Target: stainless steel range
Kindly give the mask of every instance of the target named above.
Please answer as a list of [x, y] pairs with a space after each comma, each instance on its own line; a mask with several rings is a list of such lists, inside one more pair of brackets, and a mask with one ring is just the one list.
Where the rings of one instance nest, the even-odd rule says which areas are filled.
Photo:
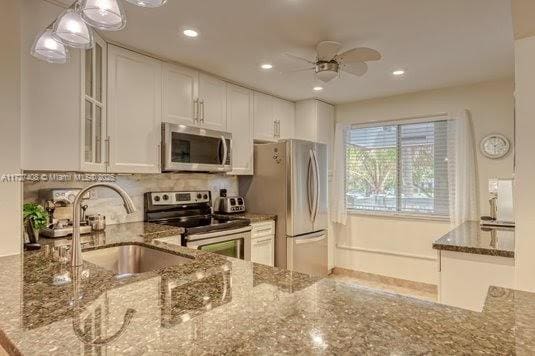
[[178, 238], [174, 237], [158, 239], [161, 241], [237, 258], [250, 260], [251, 250], [251, 228], [249, 220], [240, 218], [226, 217], [214, 215], [211, 204], [211, 193], [207, 191], [169, 191], [167, 192], [153, 192], [145, 193], [144, 200], [145, 214], [145, 221], [184, 228], [185, 232]]

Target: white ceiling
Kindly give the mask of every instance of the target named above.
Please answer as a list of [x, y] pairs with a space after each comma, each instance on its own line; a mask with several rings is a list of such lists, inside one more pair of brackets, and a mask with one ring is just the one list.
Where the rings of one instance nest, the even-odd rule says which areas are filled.
[[[103, 33], [107, 39], [195, 67], [245, 85], [292, 100], [308, 98], [315, 96], [334, 103], [338, 103], [512, 76], [514, 63], [511, 3], [507, 0], [190, 0], [169, 0], [164, 7], [157, 9], [144, 9], [126, 4], [127, 26], [123, 31]], [[314, 46], [321, 40], [332, 40], [342, 42], [345, 50], [356, 46], [369, 46], [383, 53], [383, 61], [370, 63], [368, 72], [364, 77], [344, 76], [325, 85], [325, 89], [319, 94], [312, 91], [315, 81], [312, 72], [288, 73], [303, 66], [283, 54], [287, 52], [314, 59]], [[199, 30], [200, 36], [195, 39], [186, 38], [180, 34], [184, 26], [191, 26]], [[394, 79], [390, 72], [401, 67], [408, 72], [404, 79]], [[259, 70], [259, 64], [270, 61], [275, 67], [270, 71]]]

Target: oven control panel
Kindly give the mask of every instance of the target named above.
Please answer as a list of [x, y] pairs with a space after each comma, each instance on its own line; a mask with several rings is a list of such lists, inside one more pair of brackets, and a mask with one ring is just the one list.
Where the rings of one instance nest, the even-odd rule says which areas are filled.
[[200, 203], [210, 203], [211, 199], [211, 195], [210, 191], [175, 191], [173, 192], [154, 192], [150, 193], [150, 197], [152, 205], [156, 206], [167, 205], [184, 205]]

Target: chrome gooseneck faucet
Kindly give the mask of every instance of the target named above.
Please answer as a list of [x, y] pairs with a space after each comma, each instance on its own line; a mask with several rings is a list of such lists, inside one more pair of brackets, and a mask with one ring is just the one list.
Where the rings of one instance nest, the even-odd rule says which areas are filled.
[[83, 195], [88, 191], [96, 187], [104, 187], [113, 190], [119, 194], [123, 200], [125, 209], [128, 214], [135, 212], [135, 207], [130, 197], [124, 189], [115, 184], [105, 183], [96, 183], [82, 189], [76, 197], [73, 204], [73, 230], [71, 250], [71, 267], [78, 267], [82, 265], [82, 253], [80, 235], [80, 223], [81, 207], [80, 207]]

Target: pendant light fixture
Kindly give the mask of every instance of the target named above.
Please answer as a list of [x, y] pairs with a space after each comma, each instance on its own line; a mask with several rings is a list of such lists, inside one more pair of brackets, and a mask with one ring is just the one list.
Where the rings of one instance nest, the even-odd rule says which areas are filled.
[[52, 35], [52, 31], [51, 26], [40, 33], [36, 38], [32, 47], [31, 51], [31, 55], [39, 59], [52, 63], [62, 64], [66, 63], [68, 57], [68, 53], [63, 43], [59, 42]]
[[72, 8], [69, 8], [58, 17], [53, 27], [53, 37], [67, 45], [75, 48], [88, 49], [93, 47], [94, 41], [92, 31], [84, 21], [77, 10]]
[[80, 12], [84, 21], [91, 26], [101, 30], [116, 31], [123, 29], [126, 24], [126, 19], [122, 5], [118, 0], [82, 0], [80, 7]]
[[[46, 29], [37, 36], [31, 50], [31, 54], [35, 57], [51, 63], [66, 63], [68, 56], [68, 52], [65, 46], [82, 49], [88, 49], [94, 47], [94, 40], [91, 26], [100, 30], [115, 31], [123, 29], [126, 24], [126, 19], [123, 7], [120, 0], [77, 0], [68, 8]], [[128, 2], [141, 7], [153, 8], [163, 6], [168, 0], [126, 0]]]
[[125, 0], [128, 2], [135, 5], [140, 7], [153, 8], [159, 7], [164, 5], [167, 1], [168, 0]]

